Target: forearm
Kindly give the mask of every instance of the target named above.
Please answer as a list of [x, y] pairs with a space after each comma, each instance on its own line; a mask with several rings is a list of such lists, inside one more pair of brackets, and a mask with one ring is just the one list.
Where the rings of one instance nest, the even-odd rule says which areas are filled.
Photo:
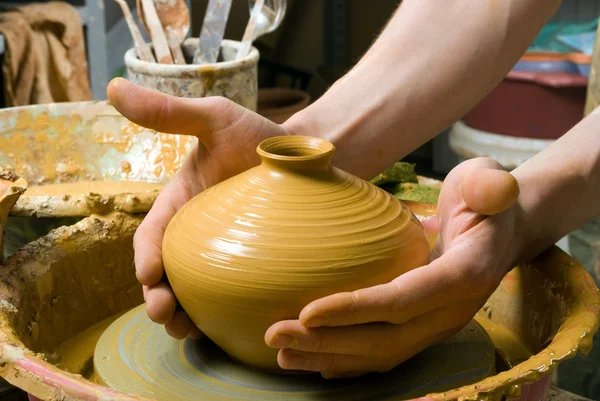
[[517, 225], [522, 234], [523, 248], [520, 252], [521, 256], [520, 261], [528, 260], [541, 252], [570, 232], [595, 217], [600, 216], [600, 114], [596, 112], [586, 118], [570, 131], [550, 146], [514, 170], [513, 174], [517, 180], [521, 189], [518, 202], [518, 212]]
[[306, 133], [324, 138], [334, 143], [338, 150], [334, 162], [337, 166], [365, 178], [371, 178], [433, 137], [459, 118], [478, 102], [503, 79], [560, 4], [560, 0], [455, 0], [451, 2], [404, 0], [384, 31], [358, 64], [345, 76], [334, 84], [321, 98], [286, 122], [285, 127], [292, 133]]

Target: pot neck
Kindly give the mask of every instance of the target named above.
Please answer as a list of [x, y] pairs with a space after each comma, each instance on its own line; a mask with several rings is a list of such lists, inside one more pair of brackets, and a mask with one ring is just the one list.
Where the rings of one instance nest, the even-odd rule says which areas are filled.
[[296, 171], [320, 171], [329, 170], [332, 157], [335, 152], [335, 146], [331, 143], [322, 139], [308, 136], [289, 135], [268, 138], [259, 144], [257, 151], [261, 158], [263, 165], [279, 170]]

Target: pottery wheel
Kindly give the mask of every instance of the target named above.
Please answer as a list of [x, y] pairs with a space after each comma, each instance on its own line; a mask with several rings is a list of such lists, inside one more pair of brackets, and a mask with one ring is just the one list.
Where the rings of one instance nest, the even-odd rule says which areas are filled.
[[326, 399], [345, 400], [398, 400], [422, 396], [429, 393], [447, 390], [478, 381], [494, 373], [495, 353], [490, 338], [480, 325], [474, 321], [452, 338], [426, 350], [389, 372], [381, 374], [372, 374], [354, 379], [326, 380], [315, 374], [285, 375], [270, 374], [254, 370], [232, 360], [208, 339], [179, 341], [169, 337], [163, 327], [150, 321], [145, 311], [145, 305], [141, 305], [120, 317], [103, 333], [96, 347], [94, 358], [95, 375], [101, 384], [126, 393], [140, 395], [162, 401], [195, 400], [210, 401], [243, 400], [279, 401], [283, 399], [290, 401], [318, 401]]

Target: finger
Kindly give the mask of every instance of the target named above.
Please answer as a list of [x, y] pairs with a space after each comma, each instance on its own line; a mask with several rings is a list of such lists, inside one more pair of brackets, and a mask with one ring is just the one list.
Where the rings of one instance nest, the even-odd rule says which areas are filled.
[[340, 372], [324, 371], [326, 372], [321, 372], [321, 376], [325, 379], [340, 379], [353, 378], [361, 376], [371, 372], [365, 371], [358, 371]]
[[232, 121], [238, 120], [249, 111], [229, 100], [219, 97], [196, 98], [196, 99], [177, 97], [141, 87], [122, 78], [116, 78], [109, 83], [107, 90], [108, 99], [116, 110], [129, 120], [141, 126], [161, 132], [196, 136], [201, 137], [230, 125]]
[[377, 361], [357, 356], [306, 352], [283, 349], [279, 351], [277, 360], [280, 367], [287, 370], [298, 370], [314, 372], [329, 372], [329, 374], [335, 373], [365, 371], [374, 372], [384, 372], [396, 366], [387, 362], [381, 361]]
[[269, 347], [319, 353], [332, 353], [336, 354], [360, 356], [368, 358], [381, 358], [389, 355], [390, 349], [386, 350], [386, 355], [373, 355], [368, 344], [375, 343], [381, 344], [386, 341], [394, 338], [399, 326], [383, 323], [336, 327], [307, 328], [297, 320], [289, 320], [276, 323], [267, 330], [265, 340]]
[[177, 310], [174, 314], [172, 318], [169, 322], [165, 324], [165, 328], [168, 334], [172, 337], [180, 340], [186, 338], [190, 333], [195, 326], [185, 312], [181, 310]]
[[466, 160], [451, 170], [443, 182], [438, 201], [438, 217], [440, 212], [458, 206], [465, 206], [461, 188], [464, 180], [473, 170], [479, 170], [483, 169], [492, 170], [503, 170], [503, 166], [491, 158], [483, 157], [479, 157]]
[[511, 207], [516, 201], [519, 195], [519, 187], [517, 181], [511, 174], [506, 171], [486, 168], [476, 168], [467, 173], [463, 180], [461, 188], [464, 200], [468, 207], [475, 212], [485, 215], [494, 215], [505, 211]]
[[271, 347], [307, 352], [360, 356], [365, 358], [388, 361], [390, 357], [397, 361], [410, 357], [417, 350], [422, 349], [424, 340], [428, 342], [430, 338], [435, 338], [438, 334], [454, 332], [460, 329], [469, 322], [480, 306], [478, 302], [464, 302], [441, 308], [417, 317], [401, 324], [376, 323], [337, 327], [308, 328], [301, 325], [299, 321], [292, 320], [279, 322], [269, 328], [265, 336], [266, 343]]
[[145, 290], [146, 306], [146, 310], [149, 318], [154, 322], [160, 324], [165, 324], [170, 321], [175, 313], [177, 303], [174, 295], [167, 283], [163, 282], [153, 286], [149, 287]]
[[390, 370], [432, 345], [450, 337], [459, 330], [452, 330], [438, 333], [432, 332], [425, 337], [416, 338], [412, 337], [413, 343], [398, 351], [386, 351], [383, 358], [372, 358], [354, 355], [330, 353], [311, 352], [288, 349], [281, 349], [278, 354], [278, 364], [282, 369], [321, 372], [325, 378], [336, 376], [341, 377], [358, 375], [362, 372], [385, 372]]
[[162, 243], [165, 230], [170, 221], [178, 210], [200, 190], [197, 183], [183, 178], [187, 175], [188, 165], [192, 162], [187, 158], [185, 163], [175, 177], [163, 190], [158, 196], [151, 209], [137, 229], [133, 239], [134, 251], [134, 263], [138, 280], [142, 285], [151, 286], [158, 284], [163, 278], [164, 272], [162, 260]]
[[316, 300], [305, 307], [298, 316], [300, 321], [305, 327], [343, 326], [379, 322], [398, 324], [403, 323], [415, 317], [447, 305], [448, 301], [459, 302], [486, 294], [492, 285], [492, 279], [485, 276], [486, 270], [481, 268], [479, 258], [473, 258], [473, 254], [466, 245], [449, 249], [443, 255], [426, 266], [415, 269], [403, 274], [389, 283], [350, 292], [336, 294]]

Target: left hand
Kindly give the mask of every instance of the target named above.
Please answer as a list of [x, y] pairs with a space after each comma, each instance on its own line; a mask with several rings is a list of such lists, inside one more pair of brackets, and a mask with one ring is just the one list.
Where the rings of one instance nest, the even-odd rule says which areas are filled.
[[403, 274], [389, 283], [348, 293], [339, 293], [314, 301], [303, 309], [298, 320], [281, 321], [269, 327], [264, 339], [270, 347], [279, 348], [278, 361], [281, 368], [319, 372], [324, 378], [351, 377], [375, 371], [380, 372], [389, 370], [428, 347], [457, 333], [470, 321], [496, 288], [506, 273], [516, 264], [519, 253], [519, 234], [516, 229], [518, 211], [515, 205], [519, 194], [518, 182], [496, 162], [490, 159], [480, 158], [466, 161], [451, 171], [443, 184], [438, 203], [438, 215], [439, 235], [429, 264]]

